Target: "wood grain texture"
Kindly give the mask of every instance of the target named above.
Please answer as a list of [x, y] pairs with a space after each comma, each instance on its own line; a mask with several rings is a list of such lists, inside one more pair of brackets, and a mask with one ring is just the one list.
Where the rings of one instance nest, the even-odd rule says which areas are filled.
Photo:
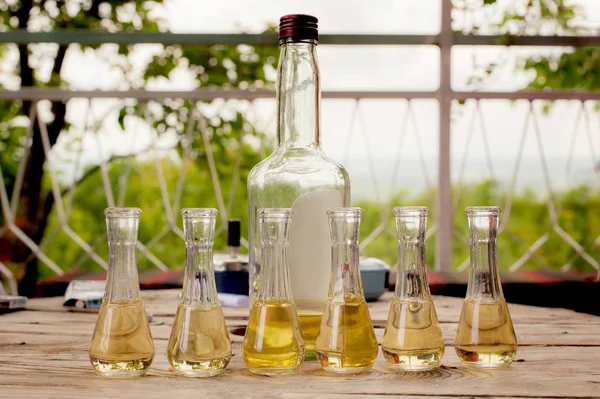
[[[240, 355], [242, 336], [231, 334], [235, 354], [225, 374], [209, 379], [190, 379], [173, 376], [166, 358], [166, 347], [179, 294], [179, 290], [143, 291], [146, 308], [154, 317], [151, 326], [156, 348], [155, 361], [146, 377], [126, 381], [108, 380], [96, 376], [89, 363], [88, 350], [96, 317], [95, 313], [70, 311], [62, 307], [60, 298], [29, 300], [28, 311], [0, 315], [0, 398], [95, 398], [114, 397], [173, 398], [177, 397], [244, 398], [288, 398], [292, 399], [353, 397], [366, 398], [482, 397], [491, 398], [600, 398], [600, 318], [562, 309], [548, 309], [517, 305], [510, 306], [519, 342], [517, 361], [508, 370], [492, 371], [475, 371], [464, 368], [460, 363], [452, 346], [462, 300], [456, 298], [434, 297], [447, 346], [442, 368], [438, 371], [421, 373], [395, 373], [388, 369], [381, 354], [372, 372], [356, 376], [337, 376], [325, 373], [316, 362], [305, 362], [297, 374], [276, 378], [255, 376], [246, 370]], [[377, 335], [381, 339], [391, 296], [387, 293], [383, 300], [369, 305]], [[248, 310], [225, 308], [229, 331], [238, 330], [245, 325]]]

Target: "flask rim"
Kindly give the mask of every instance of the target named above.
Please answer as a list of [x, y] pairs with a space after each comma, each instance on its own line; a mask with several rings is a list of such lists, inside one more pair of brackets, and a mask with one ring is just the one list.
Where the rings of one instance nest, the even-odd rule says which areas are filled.
[[502, 211], [500, 207], [496, 206], [470, 206], [465, 209], [466, 214], [469, 216], [473, 215], [474, 216], [496, 216], [500, 215], [501, 211]]
[[362, 214], [362, 208], [358, 207], [335, 207], [330, 209], [325, 213], [331, 218], [339, 218], [356, 217], [360, 217]]
[[429, 208], [425, 206], [398, 206], [393, 209], [393, 212], [396, 217], [401, 216], [427, 216], [429, 212]]
[[269, 218], [267, 219], [276, 218], [291, 218], [293, 212], [292, 208], [258, 208], [257, 214], [259, 218]]
[[104, 210], [104, 215], [108, 218], [137, 218], [141, 215], [142, 211], [140, 208], [134, 207], [109, 207]]
[[217, 216], [218, 210], [214, 208], [184, 208], [180, 211], [183, 218], [212, 218]]

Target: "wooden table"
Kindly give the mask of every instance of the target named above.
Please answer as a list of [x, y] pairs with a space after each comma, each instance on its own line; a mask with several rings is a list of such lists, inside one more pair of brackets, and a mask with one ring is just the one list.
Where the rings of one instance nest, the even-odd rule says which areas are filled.
[[[148, 398], [211, 397], [262, 398], [337, 398], [343, 396], [363, 398], [389, 397], [398, 398], [451, 397], [521, 398], [526, 397], [600, 397], [600, 318], [563, 309], [550, 309], [516, 305], [510, 307], [519, 343], [516, 361], [510, 369], [495, 371], [470, 370], [461, 366], [452, 346], [462, 302], [460, 298], [434, 297], [447, 347], [441, 369], [432, 372], [414, 373], [395, 373], [389, 370], [380, 354], [373, 371], [358, 376], [338, 376], [325, 373], [316, 362], [305, 362], [296, 374], [282, 377], [256, 377], [245, 369], [239, 350], [243, 337], [235, 334], [246, 324], [247, 309], [224, 309], [234, 345], [234, 356], [224, 375], [206, 379], [190, 379], [176, 376], [170, 371], [165, 352], [180, 290], [142, 291], [146, 309], [153, 314], [152, 331], [156, 348], [155, 359], [146, 377], [129, 380], [107, 380], [96, 375], [90, 365], [87, 354], [97, 314], [69, 311], [61, 306], [61, 298], [29, 300], [28, 310], [0, 315], [0, 398], [25, 398], [39, 396], [49, 398], [139, 397]], [[391, 294], [387, 293], [381, 301], [371, 304], [370, 309], [379, 340], [382, 336]]]

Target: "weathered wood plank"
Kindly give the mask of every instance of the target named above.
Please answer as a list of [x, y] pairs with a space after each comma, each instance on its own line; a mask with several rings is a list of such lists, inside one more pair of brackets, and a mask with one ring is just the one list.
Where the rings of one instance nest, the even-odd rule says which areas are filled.
[[26, 388], [26, 392], [53, 392], [69, 388], [82, 397], [86, 397], [90, 394], [120, 395], [126, 392], [133, 392], [145, 397], [158, 393], [172, 397], [191, 389], [196, 389], [204, 394], [246, 397], [246, 393], [259, 393], [263, 396], [279, 392], [313, 395], [324, 393], [343, 395], [382, 394], [440, 396], [479, 396], [576, 397], [596, 397], [600, 376], [600, 348], [560, 347], [551, 348], [537, 347], [520, 348], [519, 358], [526, 360], [514, 364], [510, 369], [497, 371], [473, 371], [462, 367], [452, 349], [448, 347], [443, 366], [439, 371], [420, 373], [394, 373], [387, 368], [383, 360], [379, 358], [372, 372], [356, 376], [336, 376], [324, 372], [316, 362], [306, 362], [296, 375], [274, 378], [255, 376], [246, 370], [239, 355], [239, 346], [225, 375], [205, 380], [192, 380], [174, 376], [165, 357], [166, 341], [157, 341], [157, 357], [147, 377], [125, 381], [110, 381], [96, 376], [92, 370], [87, 359], [87, 345], [79, 344], [31, 351], [27, 348], [20, 354], [3, 355], [0, 361], [0, 392], [4, 392], [4, 388], [14, 386]]
[[[372, 372], [357, 376], [336, 376], [325, 373], [316, 362], [307, 362], [292, 376], [273, 378], [255, 376], [246, 370], [240, 355], [242, 336], [232, 334], [234, 356], [226, 374], [211, 379], [193, 380], [174, 376], [166, 358], [166, 346], [178, 297], [178, 290], [143, 292], [147, 310], [155, 315], [152, 330], [156, 347], [156, 357], [147, 377], [123, 381], [107, 380], [95, 375], [88, 361], [89, 344], [96, 319], [96, 314], [64, 311], [59, 298], [32, 300], [29, 304], [30, 310], [0, 316], [0, 397], [30, 397], [37, 396], [50, 398], [141, 397], [146, 398], [185, 397], [304, 398], [337, 398], [341, 396], [411, 398], [422, 397], [469, 397], [528, 398], [535, 397], [586, 398], [597, 397], [600, 384], [600, 318], [561, 309], [547, 309], [516, 305], [510, 305], [520, 345], [516, 363], [510, 369], [497, 371], [475, 371], [463, 368], [451, 347], [462, 302], [460, 298], [435, 297], [447, 346], [442, 368], [438, 371], [425, 373], [395, 373], [388, 369], [381, 354]], [[369, 305], [380, 338], [389, 303], [383, 301]], [[245, 324], [247, 309], [225, 309], [230, 332]]]

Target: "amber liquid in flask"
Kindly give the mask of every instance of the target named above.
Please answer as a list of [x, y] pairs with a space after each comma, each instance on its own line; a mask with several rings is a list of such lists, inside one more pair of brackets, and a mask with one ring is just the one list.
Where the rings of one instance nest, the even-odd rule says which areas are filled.
[[455, 350], [464, 365], [471, 367], [484, 368], [501, 368], [511, 366], [517, 351], [517, 341], [509, 311], [503, 295], [497, 263], [496, 245], [497, 241], [498, 219], [501, 210], [497, 207], [471, 207], [466, 209], [470, 234], [471, 266], [466, 298], [463, 305], [455, 341]]
[[141, 211], [137, 208], [107, 208], [105, 212], [107, 224], [109, 248], [109, 267], [103, 302], [101, 306], [93, 335], [89, 356], [93, 367], [101, 376], [116, 378], [128, 378], [143, 375], [149, 368], [154, 357], [154, 347], [148, 321], [140, 295], [136, 259], [137, 235]]
[[251, 373], [266, 375], [290, 374], [298, 368], [304, 359], [305, 348], [296, 308], [292, 298], [289, 279], [289, 267], [287, 257], [287, 248], [289, 244], [289, 232], [292, 211], [288, 208], [259, 209], [258, 214], [261, 238], [263, 262], [258, 293], [252, 307], [242, 349], [243, 358]]
[[394, 211], [397, 231], [399, 260], [395, 294], [390, 309], [382, 343], [382, 351], [388, 364], [395, 369], [411, 371], [421, 371], [434, 369], [439, 366], [444, 353], [445, 347], [435, 308], [429, 289], [425, 259], [425, 236], [428, 207], [396, 207]]
[[181, 375], [189, 377], [208, 377], [221, 373], [228, 365], [232, 355], [231, 344], [223, 313], [218, 300], [214, 276], [212, 251], [217, 210], [210, 208], [187, 208], [182, 210], [186, 248], [186, 266], [181, 301], [178, 307], [167, 350], [168, 359], [174, 371]]
[[317, 356], [323, 368], [332, 372], [354, 374], [369, 370], [375, 361], [378, 353], [378, 346], [368, 308], [365, 300], [360, 277], [359, 262], [359, 250], [358, 246], [361, 208], [336, 208], [328, 211], [328, 216], [330, 224], [332, 255], [332, 262], [329, 293], [325, 306], [319, 334], [316, 343]]

